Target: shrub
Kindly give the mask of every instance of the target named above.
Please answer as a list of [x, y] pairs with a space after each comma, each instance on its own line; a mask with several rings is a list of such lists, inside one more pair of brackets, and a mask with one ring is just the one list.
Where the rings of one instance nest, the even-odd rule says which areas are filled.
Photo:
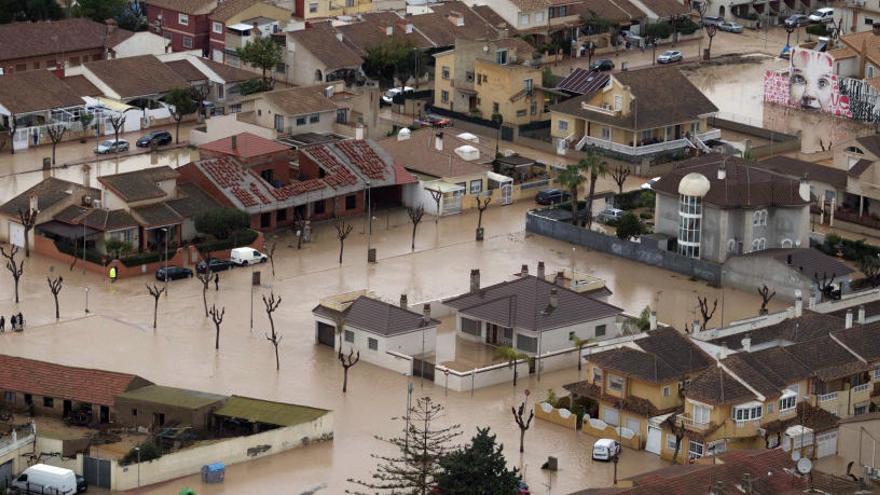
[[547, 396], [544, 402], [550, 403], [549, 404], [554, 407], [557, 407], [557, 397], [554, 390], [552, 388], [547, 390]]
[[[161, 447], [157, 445], [151, 440], [147, 440], [139, 445], [140, 452], [139, 456], [141, 462], [150, 461], [161, 457], [165, 453]], [[119, 461], [120, 465], [124, 466], [137, 463], [138, 459], [138, 451], [133, 448]]]
[[693, 34], [695, 32], [699, 29], [699, 25], [689, 18], [687, 17], [680, 17], [676, 19], [675, 28], [676, 32], [687, 35]]
[[629, 212], [624, 214], [618, 223], [617, 228], [617, 237], [624, 240], [634, 237], [639, 237], [643, 232], [643, 226], [640, 220], [635, 214]]
[[270, 85], [259, 78], [254, 79], [250, 80], [240, 83], [239, 86], [240, 94], [243, 96], [269, 90], [270, 89]]
[[249, 218], [248, 214], [233, 208], [216, 208], [200, 214], [195, 219], [195, 227], [197, 231], [206, 234], [211, 235], [220, 240], [228, 239], [232, 233], [249, 228]]
[[657, 23], [649, 24], [646, 28], [646, 35], [653, 38], [658, 39], [664, 39], [670, 37], [672, 34], [672, 26], [667, 22], [659, 22]]
[[122, 258], [120, 260], [126, 267], [141, 266], [139, 265], [157, 262], [163, 259], [163, 252], [148, 252], [133, 255]]
[[639, 216], [641, 219], [648, 220], [653, 218], [653, 214], [649, 212], [645, 211], [639, 214]]

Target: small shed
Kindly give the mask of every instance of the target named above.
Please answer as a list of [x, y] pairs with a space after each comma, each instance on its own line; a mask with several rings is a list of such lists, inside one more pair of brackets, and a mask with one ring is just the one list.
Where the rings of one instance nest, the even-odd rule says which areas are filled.
[[213, 412], [216, 419], [215, 425], [218, 431], [224, 433], [253, 434], [272, 429], [297, 425], [311, 422], [327, 414], [328, 410], [293, 404], [264, 400], [233, 395], [220, 407]]
[[226, 396], [205, 392], [179, 388], [155, 385], [151, 385], [120, 394], [116, 397], [117, 417], [119, 422], [128, 426], [136, 426], [152, 428], [157, 428], [169, 424], [188, 425], [198, 429], [203, 429], [209, 426], [210, 413], [228, 398]]

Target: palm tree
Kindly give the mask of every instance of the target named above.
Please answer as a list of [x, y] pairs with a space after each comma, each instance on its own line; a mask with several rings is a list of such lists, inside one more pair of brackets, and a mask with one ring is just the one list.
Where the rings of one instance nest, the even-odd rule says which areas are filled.
[[578, 371], [580, 372], [582, 369], [582, 350], [584, 346], [592, 342], [592, 339], [581, 339], [576, 335], [572, 335], [570, 340], [577, 349], [578, 363]]
[[524, 359], [529, 359], [528, 355], [517, 350], [509, 346], [501, 346], [496, 349], [496, 356], [507, 361], [508, 361], [509, 366], [513, 366], [514, 373], [513, 378], [513, 386], [516, 387], [518, 374], [516, 361]]
[[572, 224], [577, 225], [578, 193], [578, 187], [585, 182], [585, 178], [581, 172], [582, 170], [579, 164], [575, 165], [569, 165], [557, 176], [557, 180], [562, 187], [569, 189], [571, 198]]
[[587, 149], [585, 157], [578, 164], [579, 169], [586, 170], [589, 174], [590, 185], [586, 205], [586, 227], [589, 229], [592, 223], [592, 204], [594, 197], [596, 182], [599, 177], [604, 177], [608, 171], [608, 165], [593, 149]]

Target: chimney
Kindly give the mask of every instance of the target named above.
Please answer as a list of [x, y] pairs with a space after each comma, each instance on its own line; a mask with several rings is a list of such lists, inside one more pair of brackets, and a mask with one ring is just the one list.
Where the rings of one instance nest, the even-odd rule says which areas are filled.
[[470, 273], [470, 292], [477, 292], [480, 288], [480, 273], [479, 269], [472, 269]]
[[880, 23], [875, 22], [875, 23], [872, 24], [872, 31], [873, 35], [878, 36], [880, 36]]
[[861, 304], [858, 308], [858, 320], [857, 320], [860, 325], [864, 325], [866, 316], [865, 306]]
[[692, 324], [692, 333], [696, 334], [702, 330], [701, 324], [699, 320], [695, 319]]
[[363, 140], [364, 138], [365, 133], [365, 129], [363, 125], [362, 124], [358, 124], [355, 128], [355, 139], [358, 140]]
[[730, 355], [730, 351], [726, 343], [722, 343], [721, 348], [718, 354], [719, 358], [723, 360], [724, 359]]
[[404, 309], [408, 309], [408, 298], [407, 294], [401, 294], [400, 297], [399, 306]]
[[795, 296], [794, 317], [801, 317], [803, 313], [803, 306], [802, 293], [799, 289], [795, 291]]
[[847, 310], [845, 318], [845, 328], [847, 329], [852, 328], [853, 324], [853, 313], [851, 308]]
[[717, 169], [717, 179], [720, 180], [725, 180], [726, 178], [726, 167], [723, 165]]
[[339, 42], [343, 42], [343, 34], [340, 32], [336, 32], [335, 34], [336, 38]]
[[558, 290], [555, 286], [550, 289], [549, 302], [549, 307], [554, 309], [557, 308], [559, 303], [558, 298]]
[[560, 286], [564, 286], [565, 284], [565, 280], [564, 271], [558, 271], [555, 276], [554, 284]]
[[234, 135], [232, 136], [231, 137], [231, 149], [233, 150], [237, 150], [237, 137], [238, 136]]
[[430, 303], [425, 303], [423, 306], [423, 320], [426, 324], [427, 323], [431, 320], [431, 307]]
[[743, 351], [748, 352], [752, 351], [751, 350], [751, 339], [749, 334], [746, 334], [741, 340], [741, 344]]
[[810, 185], [808, 179], [804, 177], [800, 179], [799, 188], [799, 194], [801, 198], [805, 201], [810, 202]]
[[386, 36], [392, 36], [393, 34], [393, 26], [391, 25], [389, 25], [385, 27], [385, 32]]
[[443, 141], [443, 132], [439, 132], [435, 134], [434, 145], [435, 150], [439, 151], [443, 151], [444, 146]]
[[105, 20], [106, 29], [107, 35], [109, 35], [115, 32], [118, 26], [118, 24], [116, 20], [111, 18]]
[[520, 275], [523, 276], [528, 275], [529, 273], [528, 265], [526, 264], [522, 264], [521, 269]]
[[413, 31], [413, 24], [411, 23], [406, 23], [405, 26], [405, 33], [407, 34], [411, 34]]
[[657, 324], [657, 316], [656, 311], [652, 310], [650, 313], [649, 320], [649, 329], [652, 330], [656, 330], [658, 325]]
[[753, 493], [752, 484], [751, 474], [747, 472], [743, 474], [741, 485], [741, 491], [746, 495], [750, 495]]
[[545, 277], [545, 264], [543, 261], [539, 261], [537, 267], [537, 272], [536, 276], [541, 279], [543, 280]]

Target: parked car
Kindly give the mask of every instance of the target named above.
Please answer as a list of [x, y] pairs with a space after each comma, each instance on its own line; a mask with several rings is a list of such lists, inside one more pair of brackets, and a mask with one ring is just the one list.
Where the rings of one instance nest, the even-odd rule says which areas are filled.
[[199, 261], [196, 266], [196, 273], [205, 273], [208, 267], [210, 267], [211, 272], [225, 271], [229, 269], [233, 266], [230, 261], [217, 258], [209, 258], [207, 261], [203, 260]]
[[432, 114], [428, 114], [417, 120], [413, 122], [419, 126], [435, 127], [436, 128], [446, 127], [450, 125], [450, 120], [447, 118]]
[[235, 264], [241, 266], [246, 266], [250, 264], [263, 263], [268, 260], [268, 256], [254, 249], [247, 247], [240, 248], [235, 248], [231, 250], [231, 254], [230, 261]]
[[678, 62], [682, 60], [683, 58], [682, 52], [677, 50], [667, 50], [657, 57], [657, 62], [663, 64]]
[[46, 493], [71, 494], [78, 493], [77, 481], [75, 473], [69, 469], [42, 464], [37, 464], [24, 470], [12, 483], [12, 488], [19, 490], [22, 493]]
[[702, 22], [702, 26], [708, 26], [713, 25], [717, 26], [724, 22], [724, 18], [717, 16], [704, 16]]
[[623, 210], [616, 208], [608, 207], [597, 215], [597, 220], [603, 223], [608, 223], [614, 221], [619, 221], [625, 213]]
[[159, 146], [169, 144], [174, 140], [170, 132], [162, 130], [158, 130], [156, 131], [152, 131], [139, 138], [136, 142], [136, 147], [148, 147], [154, 143]]
[[191, 269], [177, 266], [169, 266], [167, 267], [162, 267], [157, 270], [155, 276], [157, 280], [166, 281], [188, 278], [193, 277], [193, 272]]
[[96, 154], [105, 154], [121, 152], [129, 150], [129, 143], [122, 139], [116, 140], [110, 139], [112, 140], [106, 140], [100, 143], [94, 150]]
[[590, 70], [605, 71], [609, 71], [614, 69], [615, 65], [613, 61], [604, 57], [603, 59], [599, 59], [593, 62], [589, 67]]
[[743, 26], [735, 22], [731, 21], [725, 21], [718, 25], [718, 30], [734, 33], [743, 33]]
[[809, 15], [810, 22], [817, 23], [825, 23], [834, 22], [834, 9], [829, 7], [821, 8], [816, 10]]
[[640, 185], [640, 188], [644, 190], [651, 190], [656, 183], [662, 178], [660, 177], [655, 177], [653, 178], [652, 178]]
[[614, 456], [619, 454], [621, 450], [620, 444], [616, 441], [612, 439], [603, 438], [596, 441], [593, 446], [592, 453], [592, 460], [610, 461]]
[[531, 495], [530, 488], [529, 490], [529, 485], [523, 481], [519, 480], [517, 484], [515, 495]]
[[570, 194], [562, 190], [553, 188], [554, 189], [547, 189], [539, 191], [535, 198], [537, 204], [544, 205], [552, 205], [567, 202], [570, 198]]
[[398, 95], [404, 93], [410, 93], [415, 91], [415, 89], [408, 86], [398, 87], [387, 89], [381, 98], [384, 103], [389, 105], [393, 103], [393, 98]]
[[810, 23], [810, 19], [808, 15], [804, 14], [793, 14], [787, 18], [784, 22], [785, 25], [789, 27], [800, 27], [808, 25]]

